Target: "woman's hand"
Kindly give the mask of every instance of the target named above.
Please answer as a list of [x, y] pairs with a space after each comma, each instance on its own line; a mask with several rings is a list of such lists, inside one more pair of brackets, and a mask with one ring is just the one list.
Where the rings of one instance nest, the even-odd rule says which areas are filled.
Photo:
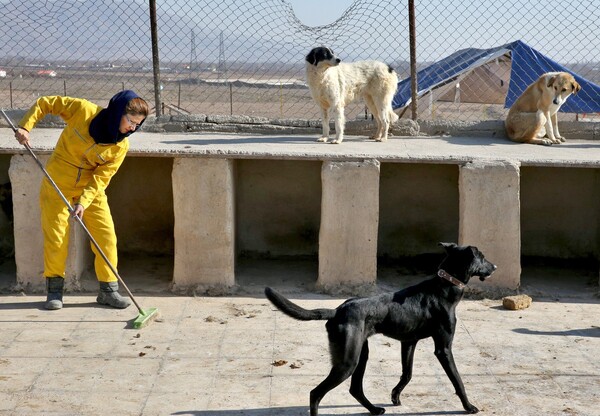
[[18, 128], [15, 133], [15, 137], [18, 142], [22, 145], [29, 145], [29, 132], [26, 130], [22, 128]]
[[77, 203], [73, 205], [73, 211], [71, 212], [71, 216], [74, 217], [78, 217], [81, 219], [82, 219], [85, 209], [82, 204]]

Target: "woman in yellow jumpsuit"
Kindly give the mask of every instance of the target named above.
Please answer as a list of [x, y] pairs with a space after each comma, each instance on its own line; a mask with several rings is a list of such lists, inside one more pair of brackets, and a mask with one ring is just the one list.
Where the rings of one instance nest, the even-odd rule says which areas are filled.
[[[44, 238], [44, 274], [47, 290], [46, 309], [62, 309], [64, 281], [68, 249], [69, 229], [69, 215], [80, 217], [111, 263], [117, 267], [117, 240], [105, 190], [113, 176], [123, 162], [129, 147], [128, 136], [139, 128], [149, 113], [147, 103], [132, 91], [125, 90], [112, 97], [106, 110], [84, 99], [59, 96], [41, 96], [21, 120], [15, 136], [20, 144], [29, 143], [29, 133], [36, 123], [48, 114], [58, 115], [64, 120], [66, 125], [46, 166], [48, 172], [73, 208], [72, 214], [48, 180], [44, 178], [40, 191], [41, 221]], [[95, 257], [94, 266], [100, 289], [96, 302], [118, 308], [126, 308], [130, 303], [129, 299], [122, 297], [118, 292], [118, 280], [92, 244]]]

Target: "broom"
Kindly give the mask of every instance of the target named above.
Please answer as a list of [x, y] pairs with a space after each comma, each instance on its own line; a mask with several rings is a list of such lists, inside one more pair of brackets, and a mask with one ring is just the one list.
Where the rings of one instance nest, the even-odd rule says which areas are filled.
[[[99, 253], [127, 293], [130, 298], [137, 308], [139, 312], [138, 316], [133, 321], [131, 326], [135, 329], [139, 329], [144, 327], [158, 317], [158, 309], [154, 308], [142, 309], [125, 283], [116, 269], [109, 260], [89, 231], [79, 216], [73, 216], [83, 229]], [[67, 206], [70, 213], [73, 213], [74, 209], [70, 204], [32, 150], [29, 144], [25, 143], [24, 145], [59, 195], [63, 201]], [[1, 111], [3, 116], [9, 124], [15, 134], [17, 129], [2, 109]]]

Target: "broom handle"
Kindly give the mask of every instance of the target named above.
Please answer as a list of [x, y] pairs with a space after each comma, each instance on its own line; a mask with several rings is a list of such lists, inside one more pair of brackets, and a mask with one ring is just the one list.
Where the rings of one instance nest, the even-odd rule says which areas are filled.
[[[127, 286], [124, 281], [120, 276], [117, 270], [109, 260], [89, 231], [82, 220], [79, 216], [73, 216], [81, 226], [99, 253], [111, 270], [126, 291], [133, 302], [139, 311], [139, 312], [143, 314], [143, 310], [142, 309], [135, 299], [132, 293]], [[68, 208], [69, 212], [73, 213], [74, 209], [58, 187], [41, 162], [37, 157], [28, 143], [26, 142], [24, 145], [36, 162], [46, 177], [52, 185]], [[7, 121], [15, 134], [17, 129], [2, 109], [1, 111], [3, 116]]]

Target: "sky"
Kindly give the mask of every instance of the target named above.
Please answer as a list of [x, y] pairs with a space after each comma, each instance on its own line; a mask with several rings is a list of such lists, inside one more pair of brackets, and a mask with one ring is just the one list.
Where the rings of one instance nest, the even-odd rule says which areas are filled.
[[[298, 19], [302, 21], [302, 23], [308, 26], [322, 26], [333, 22], [342, 16], [343, 12], [353, 3], [353, 0], [287, 0], [287, 2], [291, 4]], [[318, 10], [318, 13], [314, 12]]]
[[[520, 39], [557, 60], [573, 62], [598, 61], [600, 57], [598, 46], [598, 22], [600, 18], [600, 0], [589, 0], [577, 2], [564, 2], [564, 0], [547, 0], [541, 3], [524, 0], [482, 0], [478, 2], [464, 2], [457, 0], [431, 0], [426, 2], [417, 2], [417, 28], [418, 52], [429, 59], [438, 59], [453, 48], [472, 47], [489, 48]], [[353, 0], [285, 0], [292, 5], [297, 17], [307, 26], [323, 26], [336, 21], [353, 2]], [[556, 13], [562, 13], [566, 19], [560, 24], [550, 23]], [[420, 22], [430, 22], [428, 14], [432, 12], [436, 19], [431, 25], [420, 25]], [[400, 7], [407, 7], [407, 1], [398, 1]], [[474, 20], [473, 16], [479, 16], [479, 20]], [[522, 12], [522, 18], [518, 22], [519, 16]], [[514, 13], [505, 12], [512, 9]]]

